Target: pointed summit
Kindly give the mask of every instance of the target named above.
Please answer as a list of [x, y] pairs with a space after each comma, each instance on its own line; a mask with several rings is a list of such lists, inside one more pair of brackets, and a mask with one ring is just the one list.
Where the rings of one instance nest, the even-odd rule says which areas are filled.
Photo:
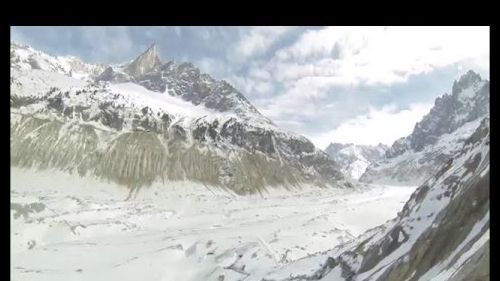
[[157, 51], [156, 44], [153, 40], [153, 42], [150, 46], [143, 54], [149, 53], [153, 53], [154, 55], [158, 56]]
[[452, 89], [452, 94], [455, 95], [462, 91], [463, 90], [482, 80], [480, 75], [475, 72], [471, 70], [468, 71], [468, 72], [460, 77], [459, 80], [454, 82]]
[[131, 63], [126, 67], [125, 72], [126, 72], [134, 77], [139, 77], [153, 70], [158, 66], [161, 65], [161, 60], [160, 60], [156, 46], [155, 42], [143, 53], [139, 56]]

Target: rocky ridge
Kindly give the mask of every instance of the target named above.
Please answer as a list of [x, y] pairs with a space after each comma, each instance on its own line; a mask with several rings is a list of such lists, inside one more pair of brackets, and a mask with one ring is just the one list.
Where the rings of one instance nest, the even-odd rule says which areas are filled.
[[[265, 191], [270, 186], [292, 188], [308, 183], [323, 186], [350, 187], [350, 183], [345, 180], [336, 163], [304, 137], [280, 129], [256, 110], [244, 96], [224, 81], [217, 81], [206, 74], [202, 74], [189, 63], [160, 63], [154, 45], [129, 64], [107, 67], [90, 82], [70, 78], [66, 72], [53, 72], [52, 68], [43, 70], [24, 67], [12, 72], [11, 81], [11, 165], [23, 167], [54, 168], [85, 176], [93, 176], [123, 184], [135, 191], [156, 181], [191, 180], [224, 188], [241, 194]], [[15, 56], [20, 49], [14, 44], [11, 49]], [[45, 77], [52, 77], [54, 82], [42, 86], [42, 81], [53, 81]], [[20, 68], [15, 61], [11, 66], [11, 70]], [[39, 81], [27, 77], [41, 77]]]
[[473, 71], [469, 71], [453, 83], [452, 94], [445, 94], [435, 100], [435, 104], [428, 114], [424, 116], [422, 120], [416, 124], [413, 131], [409, 136], [399, 139], [387, 150], [384, 158], [370, 165], [364, 174], [360, 177], [360, 181], [394, 184], [420, 184], [462, 147], [463, 143], [474, 131], [485, 116], [489, 116], [489, 102], [490, 94], [489, 81], [483, 79]]
[[461, 149], [443, 165], [414, 192], [397, 217], [383, 225], [370, 230], [351, 242], [313, 257], [303, 259], [288, 265], [268, 275], [264, 280], [271, 281], [308, 280], [357, 281], [438, 280], [489, 280], [489, 265], [490, 181], [489, 158], [490, 140], [489, 117], [485, 117], [472, 135], [464, 143]]

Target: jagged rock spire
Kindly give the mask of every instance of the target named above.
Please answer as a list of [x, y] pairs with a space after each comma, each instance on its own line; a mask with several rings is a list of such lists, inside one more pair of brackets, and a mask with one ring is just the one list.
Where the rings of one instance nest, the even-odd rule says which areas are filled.
[[125, 71], [134, 77], [139, 77], [155, 69], [157, 66], [161, 65], [161, 61], [158, 54], [157, 47], [154, 41], [151, 46], [143, 53], [139, 56], [130, 64], [126, 67]]
[[474, 84], [474, 83], [478, 82], [482, 80], [480, 75], [471, 70], [468, 71], [468, 72], [460, 77], [459, 80], [454, 82], [452, 89], [452, 94], [455, 95], [462, 91], [462, 90], [467, 88]]

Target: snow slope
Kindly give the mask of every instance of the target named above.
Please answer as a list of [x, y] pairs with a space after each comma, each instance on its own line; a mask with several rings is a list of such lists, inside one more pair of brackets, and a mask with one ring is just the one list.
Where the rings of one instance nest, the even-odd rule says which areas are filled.
[[84, 87], [87, 83], [79, 79], [70, 77], [66, 75], [54, 72], [50, 72], [36, 69], [32, 70], [18, 69], [11, 69], [11, 95], [20, 96], [41, 96], [54, 87], [64, 90], [68, 90], [74, 88]]
[[124, 95], [125, 103], [130, 104], [135, 104], [142, 108], [146, 106], [150, 108], [155, 112], [165, 111], [171, 114], [186, 117], [192, 117], [215, 116], [213, 117], [222, 116], [235, 117], [231, 113], [225, 114], [209, 109], [202, 105], [194, 105], [191, 103], [175, 97], [151, 91], [138, 84], [127, 82], [125, 83], [110, 84], [109, 87], [110, 91]]
[[354, 240], [328, 251], [310, 258], [305, 258], [285, 266], [269, 274], [264, 280], [321, 280], [342, 281], [346, 280], [369, 281], [394, 281], [407, 280], [411, 281], [450, 280], [489, 280], [489, 238], [490, 207], [489, 192], [490, 187], [489, 152], [489, 118], [484, 118], [477, 130], [465, 142], [463, 147], [431, 177], [415, 191], [396, 218], [381, 226], [368, 231]]

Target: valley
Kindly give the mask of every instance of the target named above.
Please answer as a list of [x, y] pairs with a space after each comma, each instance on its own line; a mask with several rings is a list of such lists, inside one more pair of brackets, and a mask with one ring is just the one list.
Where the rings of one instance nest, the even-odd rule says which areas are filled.
[[279, 189], [271, 190], [268, 194], [241, 196], [220, 189], [187, 182], [179, 182], [145, 188], [134, 198], [124, 201], [128, 193], [125, 188], [95, 180], [80, 178], [54, 171], [38, 172], [12, 167], [11, 211], [12, 215], [12, 280], [110, 280], [118, 277], [122, 280], [220, 280], [219, 275], [226, 276], [224, 280], [241, 280], [248, 274], [253, 275], [244, 280], [258, 280], [267, 272], [290, 262], [342, 244], [396, 216], [415, 188], [406, 186], [363, 185], [355, 191], [347, 189], [327, 189], [309, 186], [300, 190], [288, 191]]
[[[20, 42], [11, 41], [10, 114], [10, 189], [11, 281], [121, 280], [172, 281], [450, 281], [489, 280], [490, 81], [488, 73], [471, 65], [450, 69], [405, 72], [399, 65], [387, 73], [362, 68], [376, 53], [343, 52], [323, 68], [321, 62], [302, 69], [302, 61], [277, 49], [275, 58], [260, 66], [258, 56], [237, 66], [255, 70], [241, 73], [233, 69], [223, 76], [209, 59], [213, 54], [204, 49], [200, 59], [169, 54], [170, 45], [151, 43], [148, 38], [116, 60], [81, 58], [61, 52], [47, 53]], [[347, 55], [355, 64], [344, 73], [336, 71], [347, 66], [336, 63]], [[285, 71], [276, 60], [293, 62], [295, 71]], [[390, 65], [386, 59], [379, 59], [372, 66]], [[300, 46], [324, 47], [318, 42]], [[340, 83], [347, 72], [349, 84]], [[344, 41], [330, 40], [336, 47]], [[228, 44], [221, 51], [232, 51]]]

